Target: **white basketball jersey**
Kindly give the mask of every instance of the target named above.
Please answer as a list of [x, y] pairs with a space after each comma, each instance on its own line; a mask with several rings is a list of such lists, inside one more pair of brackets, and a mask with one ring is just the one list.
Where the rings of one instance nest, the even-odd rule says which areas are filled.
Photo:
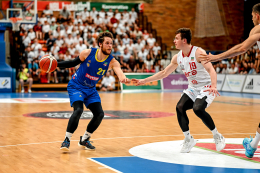
[[188, 56], [184, 56], [182, 51], [179, 52], [177, 56], [177, 62], [180, 67], [187, 78], [189, 83], [189, 87], [194, 87], [192, 88], [200, 89], [204, 86], [209, 85], [211, 85], [211, 79], [209, 74], [203, 66], [202, 64], [197, 62], [195, 54], [198, 47], [194, 46], [192, 46], [191, 50]]

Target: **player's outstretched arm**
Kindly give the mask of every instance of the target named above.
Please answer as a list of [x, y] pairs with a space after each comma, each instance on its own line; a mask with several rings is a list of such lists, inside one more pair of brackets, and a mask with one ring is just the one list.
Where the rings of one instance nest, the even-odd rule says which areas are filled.
[[178, 54], [174, 55], [172, 59], [170, 64], [163, 70], [155, 74], [154, 75], [144, 79], [132, 79], [136, 84], [136, 86], [142, 85], [146, 83], [159, 80], [166, 77], [170, 74], [176, 69], [178, 65], [177, 60], [177, 55]]
[[[205, 92], [207, 91], [210, 95], [212, 92], [213, 97], [215, 95], [217, 98], [218, 94], [220, 96], [219, 92], [217, 90], [217, 76], [216, 72], [213, 67], [211, 63], [205, 63], [207, 62], [199, 58], [197, 58], [197, 61], [200, 62], [209, 74], [211, 79], [211, 87], [209, 89], [205, 90]], [[198, 48], [196, 52], [196, 57], [199, 57], [200, 54], [204, 54], [206, 53], [205, 50], [203, 50], [199, 48]]]
[[86, 49], [82, 51], [79, 56], [74, 59], [69, 61], [65, 61], [59, 62], [58, 63], [57, 67], [61, 67], [68, 68], [74, 67], [83, 62], [84, 62], [84, 61], [89, 55], [91, 51], [91, 49]]
[[201, 54], [200, 57], [201, 58], [204, 60], [206, 60], [208, 62], [212, 62], [220, 60], [225, 59], [239, 55], [244, 53], [252, 46], [256, 43], [256, 41], [260, 40], [260, 34], [254, 34], [249, 37], [242, 43], [238, 45], [235, 46], [229, 50], [220, 54], [216, 55], [208, 54], [210, 55], [205, 54]]
[[109, 69], [113, 69], [116, 74], [118, 77], [120, 82], [123, 83], [130, 83], [131, 81], [130, 79], [126, 78], [126, 77], [123, 72], [119, 63], [115, 58], [113, 58], [110, 63]]

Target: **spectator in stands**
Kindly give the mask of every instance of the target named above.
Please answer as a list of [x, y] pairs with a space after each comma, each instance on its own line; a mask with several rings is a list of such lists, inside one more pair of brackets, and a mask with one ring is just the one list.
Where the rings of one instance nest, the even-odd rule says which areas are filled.
[[254, 74], [252, 75], [256, 74], [256, 67], [254, 63], [250, 63], [250, 65], [251, 69], [249, 70], [248, 74]]
[[22, 57], [22, 61], [27, 63], [28, 61], [29, 47], [28, 45], [27, 47], [25, 47]]
[[95, 19], [94, 20], [95, 25], [96, 23], [96, 27], [100, 27], [102, 25], [103, 21], [103, 19], [98, 15], [100, 14], [97, 14]]
[[84, 8], [84, 11], [81, 12], [82, 21], [84, 22], [88, 21], [88, 19], [90, 15], [88, 11], [87, 12], [87, 8]]
[[128, 46], [128, 45], [130, 42], [130, 40], [127, 34], [125, 34], [123, 40], [122, 38], [123, 44]]
[[66, 6], [64, 6], [63, 10], [60, 11], [60, 15], [61, 15], [63, 20], [64, 20], [62, 23], [65, 21], [69, 21], [71, 19], [71, 15], [70, 11], [68, 11]]
[[47, 45], [47, 51], [50, 51], [51, 47], [55, 44], [54, 43], [56, 40], [51, 33], [49, 37], [47, 40], [46, 47]]
[[230, 68], [228, 69], [228, 73], [231, 74], [237, 74], [238, 72], [238, 68], [234, 66], [236, 65], [233, 63], [232, 63]]
[[42, 22], [38, 21], [37, 25], [34, 26], [34, 30], [36, 34], [36, 38], [41, 39], [43, 38], [42, 32], [42, 28], [41, 23]]
[[22, 35], [22, 40], [24, 47], [28, 47], [29, 43], [31, 43], [31, 40], [29, 36], [28, 37], [28, 32], [25, 31], [23, 37]]
[[223, 74], [227, 74], [228, 73], [227, 64], [223, 64], [223, 67], [221, 73]]
[[130, 12], [128, 13], [131, 15], [131, 19], [132, 17], [135, 21], [138, 17], [137, 12], [136, 13], [135, 8], [132, 8]]
[[118, 20], [115, 16], [115, 13], [114, 13], [110, 20], [110, 23], [113, 25], [118, 22]]
[[47, 18], [45, 14], [43, 12], [41, 17], [39, 17], [39, 20], [41, 23], [42, 24], [46, 23], [44, 22], [47, 21]]
[[143, 60], [142, 57], [139, 57], [137, 61], [136, 68], [138, 73], [142, 73], [145, 72], [145, 67], [146, 69], [145, 64]]
[[[68, 49], [67, 46], [66, 42], [65, 44], [64, 42], [63, 45], [59, 48], [59, 52], [57, 53], [62, 54], [63, 54], [62, 56], [64, 59], [64, 55]], [[59, 57], [60, 59], [60, 56]]]
[[118, 46], [115, 46], [111, 54], [112, 54], [112, 56], [118, 60], [119, 62], [120, 60], [120, 58], [121, 54], [117, 47]]
[[56, 22], [55, 21], [51, 21], [50, 29], [52, 32], [56, 30], [57, 26]]
[[55, 42], [56, 42], [57, 46], [60, 47], [61, 47], [64, 42], [63, 38], [62, 40], [61, 37], [62, 36], [58, 36]]
[[114, 75], [113, 77], [110, 73], [110, 71], [107, 71], [106, 75], [103, 77], [101, 84], [101, 91], [111, 91], [115, 89], [115, 80]]
[[39, 71], [40, 70], [38, 64], [38, 60], [36, 57], [32, 62], [28, 63], [28, 66], [30, 77], [34, 78], [37, 77], [37, 81], [38, 81]]
[[95, 21], [94, 20], [98, 14], [98, 12], [97, 12], [95, 7], [93, 7], [91, 13], [90, 11], [91, 21]]
[[[143, 61], [145, 61], [148, 54], [147, 50], [146, 52], [144, 46], [138, 54], [138, 57], [142, 57], [141, 58], [145, 60]], [[150, 57], [151, 59], [151, 56]]]
[[152, 65], [152, 72], [158, 73], [158, 72], [163, 70], [163, 68], [161, 64], [161, 60], [156, 60], [154, 63], [153, 67]]
[[134, 55], [135, 49], [135, 44], [134, 46], [133, 41], [131, 38], [130, 41], [128, 45], [127, 46], [129, 50], [130, 54]]
[[110, 20], [107, 14], [106, 13], [103, 19], [103, 23], [109, 27], [110, 29], [111, 27], [111, 25]]
[[75, 46], [76, 45], [71, 44], [68, 49], [68, 50], [70, 54], [70, 55], [74, 55], [75, 51], [76, 51]]
[[59, 14], [56, 22], [58, 23], [56, 24], [63, 24], [65, 20], [61, 14]]
[[138, 25], [137, 27], [136, 25], [134, 32], [133, 30], [133, 34], [135, 34], [137, 38], [137, 39], [141, 38], [143, 34], [142, 33], [139, 29]]
[[126, 47], [123, 43], [122, 39], [119, 43], [119, 45], [117, 47], [121, 54], [124, 54], [124, 50]]
[[22, 63], [20, 69], [18, 70], [18, 74], [19, 82], [21, 86], [22, 89], [21, 92], [24, 93], [24, 85], [25, 83], [29, 83], [29, 85], [28, 92], [31, 93], [31, 88], [33, 81], [34, 80], [30, 77], [29, 76], [29, 71], [27, 67], [26, 69], [26, 64], [24, 63]]
[[32, 48], [28, 46], [27, 51], [28, 49], [28, 57], [27, 61], [28, 61], [32, 62], [34, 58], [36, 58], [34, 51], [31, 49]]
[[68, 48], [71, 44], [74, 44], [74, 40], [72, 36], [71, 32], [68, 33], [68, 38], [65, 39], [65, 42], [67, 45]]
[[[149, 54], [148, 54], [145, 60], [144, 61], [146, 65], [146, 69], [148, 73], [149, 72], [153, 69], [152, 68], [154, 62], [151, 58]], [[140, 57], [140, 56], [139, 55], [139, 57]]]
[[115, 9], [115, 18], [118, 20], [122, 19], [121, 18], [121, 12], [120, 14], [118, 9]]
[[113, 10], [110, 8], [108, 12], [107, 11], [108, 18], [112, 18], [114, 14]]
[[42, 49], [42, 45], [38, 43], [38, 39], [36, 37], [34, 40], [34, 44], [31, 45], [31, 49], [35, 52], [36, 55], [38, 51], [38, 49]]
[[154, 52], [154, 55], [157, 56], [158, 55], [158, 51], [162, 50], [161, 49], [161, 48], [158, 43], [159, 42], [156, 42], [154, 47], [152, 48]]
[[106, 12], [105, 11], [103, 7], [99, 13], [100, 18], [104, 19], [105, 17]]
[[141, 44], [141, 40], [139, 39], [138, 39], [136, 44], [135, 45], [135, 49], [138, 54], [142, 49], [144, 46], [145, 45]]
[[30, 39], [30, 40], [34, 40], [36, 37], [36, 35], [32, 28], [28, 30], [30, 31], [29, 32], [28, 35]]
[[124, 62], [128, 62], [128, 61], [132, 55], [130, 54], [127, 47], [124, 49], [124, 53], [122, 55], [122, 59], [120, 60], [122, 64], [122, 60]]
[[86, 40], [86, 43], [84, 44], [88, 45], [89, 48], [91, 44], [92, 46], [93, 44], [94, 38], [93, 40], [91, 33], [88, 33]]
[[156, 41], [155, 37], [154, 39], [152, 33], [150, 33], [149, 36], [150, 37], [146, 39], [148, 40], [146, 40], [148, 44], [150, 47], [150, 48], [154, 48], [153, 47]]
[[64, 59], [65, 61], [73, 59], [72, 58], [70, 52], [67, 50], [64, 56]]
[[145, 31], [144, 29], [143, 37], [144, 35], [144, 40], [147, 40], [149, 38], [149, 34], [146, 29]]
[[137, 68], [136, 62], [133, 56], [131, 54], [127, 62], [128, 68], [128, 72], [136, 72]]
[[48, 18], [52, 17], [50, 16], [53, 15], [53, 11], [51, 10], [50, 9], [49, 4], [47, 4], [45, 10], [43, 12], [46, 16]]
[[161, 64], [163, 67], [164, 70], [170, 63], [170, 59], [169, 61], [167, 54], [164, 54], [162, 60], [161, 59]]
[[80, 15], [76, 15], [76, 19], [74, 19], [74, 25], [78, 25], [78, 23], [83, 24], [83, 22]]
[[43, 49], [40, 47], [39, 46], [38, 51], [35, 52], [35, 56], [37, 59], [41, 59], [41, 56], [42, 58], [45, 54], [45, 52], [41, 50]]
[[83, 44], [83, 39], [81, 38], [78, 45], [76, 47], [76, 51], [77, 49], [80, 53], [81, 52], [86, 49], [88, 48], [85, 46], [87, 45]]

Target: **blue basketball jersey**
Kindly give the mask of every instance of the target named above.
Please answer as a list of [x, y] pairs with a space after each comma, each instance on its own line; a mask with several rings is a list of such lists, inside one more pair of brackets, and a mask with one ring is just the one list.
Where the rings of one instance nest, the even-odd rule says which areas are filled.
[[72, 77], [72, 78], [69, 83], [84, 88], [90, 88], [95, 87], [98, 82], [107, 71], [109, 66], [110, 61], [114, 58], [113, 57], [112, 55], [108, 55], [105, 59], [101, 61], [97, 59], [97, 54], [100, 50], [95, 48], [91, 48], [91, 52], [84, 62], [82, 62], [80, 66], [76, 72]]

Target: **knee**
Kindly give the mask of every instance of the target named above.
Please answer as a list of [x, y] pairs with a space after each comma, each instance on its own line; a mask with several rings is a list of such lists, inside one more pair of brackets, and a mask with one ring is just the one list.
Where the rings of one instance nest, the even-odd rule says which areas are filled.
[[176, 111], [182, 112], [184, 105], [182, 103], [178, 103], [176, 107]]
[[94, 115], [92, 116], [94, 116], [98, 119], [102, 120], [104, 117], [104, 112], [102, 111], [103, 112], [99, 112]]
[[202, 106], [198, 104], [194, 104], [193, 109], [194, 113], [198, 116], [199, 113], [205, 111], [205, 110]]
[[22, 83], [23, 83], [23, 79], [19, 79], [19, 82]]
[[74, 111], [74, 115], [78, 117], [80, 117], [83, 112], [83, 108], [76, 108]]

